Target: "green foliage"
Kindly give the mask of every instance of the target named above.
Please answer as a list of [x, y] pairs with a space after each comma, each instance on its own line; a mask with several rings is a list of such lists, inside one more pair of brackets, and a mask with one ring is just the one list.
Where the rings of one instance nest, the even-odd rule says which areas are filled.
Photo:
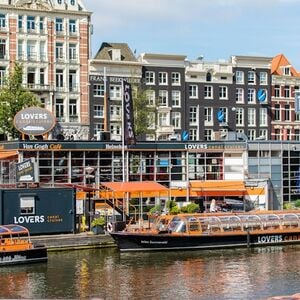
[[40, 102], [33, 93], [27, 90], [23, 87], [22, 82], [23, 70], [20, 64], [16, 63], [13, 70], [10, 72], [9, 76], [5, 79], [4, 84], [0, 90], [0, 130], [2, 133], [9, 134], [12, 138], [16, 138], [19, 136], [19, 132], [14, 128], [13, 121], [15, 115], [19, 111], [27, 107], [34, 106], [40, 106]]
[[176, 201], [172, 200], [168, 200], [166, 204], [166, 207], [169, 213], [172, 214], [178, 214], [180, 211], [180, 209], [177, 204]]
[[292, 209], [296, 208], [295, 207], [294, 203], [292, 202], [286, 202], [285, 204], [284, 202], [283, 209], [288, 209], [286, 210]]
[[153, 214], [157, 213], [160, 214], [161, 212], [161, 206], [160, 205], [156, 205], [150, 209], [149, 212], [149, 213], [153, 215]]
[[299, 199], [295, 201], [295, 207], [299, 208], [300, 206], [300, 199]]
[[[188, 204], [186, 207], [185, 205], [186, 213], [194, 213], [199, 210], [199, 205], [194, 203], [192, 203]], [[183, 207], [181, 210], [182, 212]]]
[[91, 226], [94, 227], [98, 226], [96, 225], [100, 226], [104, 226], [106, 222], [105, 218], [102, 216], [99, 217], [92, 220], [94, 221], [91, 222]]
[[[135, 133], [137, 137], [147, 134], [153, 134], [155, 133], [155, 129], [151, 129], [149, 125], [155, 124], [155, 119], [156, 105], [152, 106], [149, 106], [148, 98], [147, 97], [148, 89], [144, 89], [141, 85], [134, 85], [132, 86], [133, 90], [133, 101], [134, 117], [134, 121]], [[154, 120], [150, 117], [154, 115]]]

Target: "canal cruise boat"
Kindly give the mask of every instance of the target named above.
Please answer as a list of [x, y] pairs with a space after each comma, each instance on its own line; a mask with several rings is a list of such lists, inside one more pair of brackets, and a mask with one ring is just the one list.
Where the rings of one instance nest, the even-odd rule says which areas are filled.
[[30, 239], [30, 235], [28, 229], [24, 227], [19, 225], [12, 224], [10, 225], [0, 225], [0, 266], [5, 266], [10, 265], [30, 263], [45, 262], [48, 258], [47, 253], [47, 249], [45, 246], [33, 245]]
[[222, 213], [190, 214], [168, 215], [159, 216], [146, 226], [135, 228], [129, 224], [123, 231], [114, 231], [110, 232], [120, 251], [135, 251], [192, 250], [221, 248], [238, 247], [246, 247], [276, 245], [293, 244], [300, 243], [300, 211], [296, 210], [294, 211], [270, 211], [246, 213]]

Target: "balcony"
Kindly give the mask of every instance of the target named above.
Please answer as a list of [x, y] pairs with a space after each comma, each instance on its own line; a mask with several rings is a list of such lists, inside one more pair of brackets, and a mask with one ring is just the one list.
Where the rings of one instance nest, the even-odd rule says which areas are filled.
[[70, 115], [69, 118], [69, 122], [74, 123], [78, 122], [79, 118], [78, 115]]
[[72, 84], [74, 85], [69, 86], [69, 92], [75, 93], [79, 92], [79, 86], [76, 84]]
[[50, 89], [50, 85], [48, 84], [40, 84], [32, 83], [28, 83], [24, 85], [24, 87], [30, 90], [37, 91], [49, 91]]

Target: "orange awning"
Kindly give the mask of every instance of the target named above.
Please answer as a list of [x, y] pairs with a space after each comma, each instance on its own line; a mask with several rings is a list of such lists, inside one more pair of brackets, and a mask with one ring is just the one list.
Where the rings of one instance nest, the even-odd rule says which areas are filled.
[[145, 181], [141, 182], [108, 182], [102, 183], [102, 185], [111, 191], [116, 192], [129, 192], [127, 193], [136, 192], [142, 193], [145, 192], [161, 192], [168, 191], [168, 188], [156, 182], [148, 181]]
[[191, 181], [190, 184], [190, 188], [191, 194], [194, 194], [198, 196], [241, 196], [245, 194], [247, 190], [244, 184], [244, 181], [230, 181], [218, 180], [216, 181]]
[[18, 152], [14, 150], [10, 151], [1, 151], [0, 154], [0, 160], [2, 160], [12, 158], [18, 155]]

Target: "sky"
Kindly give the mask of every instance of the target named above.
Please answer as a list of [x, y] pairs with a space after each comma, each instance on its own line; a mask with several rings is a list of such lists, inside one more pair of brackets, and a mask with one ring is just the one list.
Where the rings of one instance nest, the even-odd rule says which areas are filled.
[[154, 53], [186, 55], [189, 60], [194, 60], [203, 55], [205, 61], [209, 62], [221, 60], [228, 60], [231, 55], [244, 55], [272, 57], [280, 53], [284, 54], [293, 66], [300, 72], [300, 0], [81, 0], [88, 11], [92, 12], [93, 33], [92, 38], [92, 55], [94, 56], [103, 42], [120, 42], [127, 43], [131, 49], [137, 53]]

